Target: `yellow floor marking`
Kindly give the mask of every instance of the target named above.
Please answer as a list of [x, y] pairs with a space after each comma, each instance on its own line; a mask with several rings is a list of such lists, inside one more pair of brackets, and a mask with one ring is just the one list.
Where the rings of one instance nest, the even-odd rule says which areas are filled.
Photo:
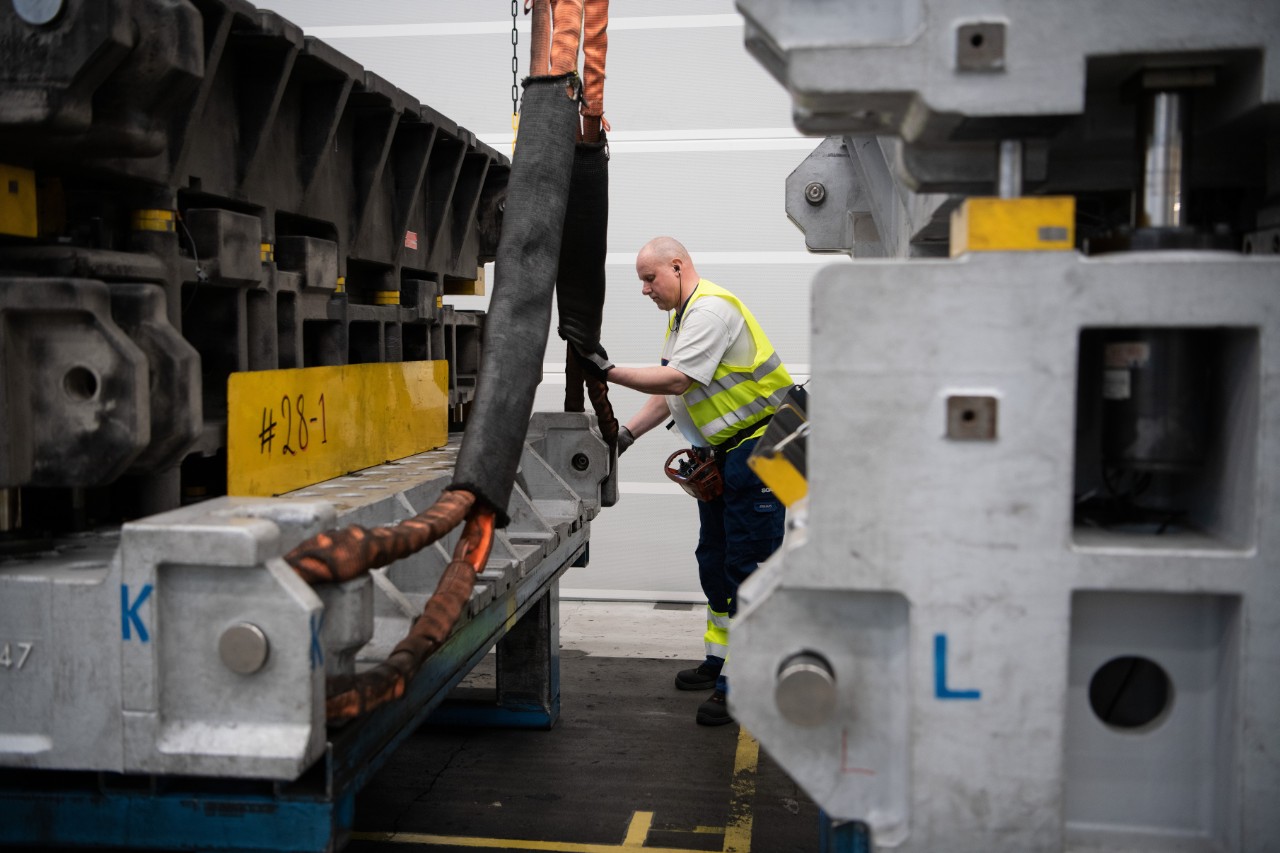
[[462, 837], [409, 833], [366, 833], [356, 832], [351, 835], [352, 839], [433, 846], [448, 846], [502, 850], [554, 851], [554, 853], [629, 853], [641, 848], [648, 853], [701, 853], [701, 851], [673, 848], [637, 847], [636, 846], [510, 839]]
[[633, 815], [623, 842], [623, 847], [642, 848], [652, 824], [653, 812], [646, 812], [636, 811]]
[[[352, 832], [351, 839], [428, 846], [446, 846], [501, 850], [553, 851], [557, 853], [634, 853], [637, 849], [650, 853], [705, 853], [683, 848], [650, 847], [643, 845], [652, 827], [654, 812], [636, 811], [633, 815], [621, 845], [472, 837], [411, 833]], [[729, 822], [725, 828], [698, 826], [691, 833], [724, 835], [723, 853], [750, 853], [753, 816], [751, 808], [755, 793], [759, 748], [758, 742], [744, 729], [740, 728], [736, 749]]]
[[740, 727], [735, 760], [729, 822], [725, 829], [724, 853], [749, 853], [753, 819], [751, 804], [755, 794], [757, 768], [759, 753], [759, 744], [744, 727]]
[[643, 846], [652, 822], [653, 812], [634, 812], [623, 843], [619, 845], [490, 838], [482, 838], [409, 833], [354, 832], [350, 835], [353, 839], [430, 846], [446, 846], [506, 850], [554, 851], [558, 853], [633, 853], [639, 849], [648, 853], [705, 853], [701, 851], [679, 848], [651, 847]]
[[690, 829], [665, 828], [658, 831], [663, 833], [679, 835], [683, 834], [696, 835], [725, 835], [725, 827], [702, 826], [698, 826]]

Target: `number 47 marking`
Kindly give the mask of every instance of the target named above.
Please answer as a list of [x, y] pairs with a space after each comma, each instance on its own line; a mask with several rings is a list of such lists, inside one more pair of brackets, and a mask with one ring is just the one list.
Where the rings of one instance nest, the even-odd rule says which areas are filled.
[[[0, 665], [7, 669], [14, 668], [21, 670], [24, 666], [33, 648], [33, 644], [28, 642], [10, 643], [6, 642], [0, 648]], [[15, 646], [18, 654], [15, 662], [13, 651]]]

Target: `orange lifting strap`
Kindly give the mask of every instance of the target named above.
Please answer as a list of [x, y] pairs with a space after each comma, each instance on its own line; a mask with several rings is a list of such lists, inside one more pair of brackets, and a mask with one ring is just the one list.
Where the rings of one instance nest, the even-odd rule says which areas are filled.
[[583, 57], [582, 74], [584, 104], [581, 111], [583, 117], [582, 140], [589, 142], [599, 141], [601, 128], [607, 131], [609, 127], [603, 116], [603, 97], [607, 48], [608, 0], [532, 0], [532, 26], [530, 76], [559, 76], [577, 71], [580, 42]]

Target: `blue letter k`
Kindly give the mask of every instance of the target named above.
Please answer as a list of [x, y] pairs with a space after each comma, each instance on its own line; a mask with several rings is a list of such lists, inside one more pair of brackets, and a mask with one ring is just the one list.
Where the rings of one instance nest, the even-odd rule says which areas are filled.
[[129, 590], [127, 584], [121, 584], [122, 625], [123, 640], [127, 641], [131, 640], [131, 625], [135, 628], [140, 642], [147, 643], [149, 639], [149, 634], [138, 612], [139, 607], [147, 600], [152, 591], [152, 584], [147, 584], [142, 588], [137, 597], [131, 605], [129, 601]]

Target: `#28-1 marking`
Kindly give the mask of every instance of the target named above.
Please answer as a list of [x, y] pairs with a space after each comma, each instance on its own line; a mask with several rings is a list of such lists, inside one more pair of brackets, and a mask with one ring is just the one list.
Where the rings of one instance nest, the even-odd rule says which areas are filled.
[[[280, 453], [284, 456], [295, 456], [300, 451], [306, 451], [311, 442], [313, 425], [318, 425], [321, 444], [327, 444], [327, 425], [325, 396], [322, 392], [318, 399], [319, 415], [308, 416], [305, 394], [299, 394], [294, 397], [283, 395], [280, 405], [280, 421], [276, 417], [276, 410], [271, 407], [263, 407], [261, 426], [258, 436], [260, 443], [260, 453], [272, 454], [277, 436], [281, 439]], [[277, 433], [278, 426], [282, 430]]]

